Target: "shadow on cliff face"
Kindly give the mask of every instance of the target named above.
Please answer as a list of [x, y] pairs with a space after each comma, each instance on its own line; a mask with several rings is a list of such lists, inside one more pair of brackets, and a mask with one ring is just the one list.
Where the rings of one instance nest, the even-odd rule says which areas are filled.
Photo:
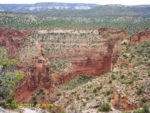
[[[94, 49], [82, 49], [81, 47], [81, 51], [80, 54], [78, 54], [74, 52], [66, 54], [63, 55], [65, 56], [74, 57], [72, 56], [80, 57], [84, 57], [84, 59], [78, 59], [78, 58], [70, 60], [71, 64], [71, 68], [69, 72], [67, 73], [63, 72], [55, 74], [52, 74], [53, 78], [55, 78], [56, 83], [58, 84], [68, 80], [74, 76], [80, 74], [93, 77], [96, 77], [100, 75], [108, 72], [112, 70], [114, 65], [117, 61], [118, 58], [122, 51], [121, 45], [123, 41], [127, 40], [127, 36], [125, 31], [120, 29], [104, 28], [100, 28], [102, 29], [98, 29], [99, 35], [102, 35], [106, 40], [100, 43], [104, 44], [103, 45], [101, 49], [100, 47], [100, 50]], [[71, 51], [75, 51], [77, 50], [73, 50]], [[57, 57], [59, 56], [58, 54]], [[80, 50], [79, 48], [78, 50]]]
[[[54, 86], [54, 81], [50, 74], [50, 65], [48, 59], [49, 58], [46, 58], [43, 52], [43, 46], [41, 45], [36, 45], [36, 49], [37, 48], [39, 52], [38, 56], [36, 56], [31, 59], [27, 63], [26, 68], [20, 65], [19, 69], [24, 70], [25, 74], [24, 80], [22, 81], [21, 85], [15, 92], [15, 100], [25, 103], [27, 103], [34, 104], [36, 107], [36, 104], [41, 104], [39, 105], [46, 104], [54, 104], [58, 111], [62, 109], [73, 100], [72, 96], [66, 96], [68, 95], [64, 93], [57, 90], [56, 86]], [[54, 103], [57, 101], [61, 101], [61, 105], [57, 104]], [[49, 106], [45, 108], [48, 110], [50, 110]], [[42, 92], [42, 95], [40, 98], [40, 93]], [[41, 90], [39, 91], [37, 90], [42, 89], [42, 91]], [[63, 99], [63, 100], [61, 99], [62, 97]]]
[[[106, 73], [110, 71], [113, 67], [113, 66], [116, 62], [119, 55], [120, 54], [121, 54], [120, 50], [116, 52], [116, 47], [120, 45], [122, 41], [126, 39], [126, 34], [120, 34], [120, 32], [113, 30], [113, 37], [109, 31], [105, 37], [107, 40], [103, 42], [103, 46], [100, 51], [98, 51], [93, 49], [89, 49], [87, 50], [81, 49], [81, 56], [86, 57], [86, 58], [81, 60], [77, 59], [71, 59], [70, 61], [72, 65], [69, 73], [62, 72], [62, 73], [55, 74], [51, 74], [50, 71], [50, 66], [49, 62], [47, 58], [48, 56], [44, 54], [42, 45], [37, 45], [36, 49], [37, 48], [39, 52], [39, 55], [34, 57], [28, 61], [26, 61], [27, 63], [26, 68], [22, 63], [18, 68], [24, 71], [25, 72], [25, 76], [23, 81], [22, 82], [20, 87], [16, 90], [15, 95], [15, 100], [17, 100], [23, 102], [30, 102], [32, 99], [32, 95], [37, 93], [35, 92], [37, 92], [39, 88], [43, 88], [46, 95], [45, 94], [45, 99], [41, 100], [37, 100], [37, 103], [55, 103], [56, 99], [58, 102], [60, 99], [60, 97], [55, 96], [59, 93], [63, 96], [64, 100], [63, 101], [61, 100], [62, 105], [57, 107], [63, 108], [67, 103], [65, 101], [69, 101], [74, 99], [70, 97], [72, 96], [68, 96], [65, 100], [65, 93], [59, 92], [56, 88], [57, 85], [60, 85], [60, 83], [68, 80], [68, 81], [74, 76], [78, 74], [83, 74], [88, 76], [97, 77], [98, 75]], [[76, 52], [70, 55], [76, 56]]]
[[[97, 77], [98, 75], [106, 73], [110, 71], [113, 67], [122, 51], [121, 45], [124, 40], [128, 40], [127, 37], [126, 33], [124, 30], [108, 28], [102, 28], [98, 30], [100, 35], [101, 35], [107, 40], [103, 42], [103, 46], [100, 51], [95, 50], [91, 49], [81, 51], [81, 56], [83, 56], [87, 58], [81, 60], [79, 59], [71, 59], [70, 61], [72, 65], [71, 68], [70, 72], [66, 73], [65, 72], [55, 74], [51, 74], [50, 70], [50, 66], [49, 62], [47, 58], [48, 56], [43, 53], [42, 47], [41, 45], [37, 45], [37, 47], [40, 51], [38, 56], [33, 57], [30, 61], [26, 61], [28, 65], [25, 65], [26, 66], [25, 68], [23, 63], [20, 65], [19, 69], [25, 72], [25, 76], [23, 81], [22, 82], [20, 87], [16, 90], [15, 95], [15, 100], [17, 100], [23, 102], [28, 102], [32, 99], [32, 94], [35, 94], [38, 90], [39, 88], [43, 88], [45, 93], [45, 99], [41, 101], [38, 102], [41, 103], [55, 103], [55, 102], [59, 105], [57, 102], [60, 101], [64, 103], [57, 107], [64, 108], [64, 106], [67, 106], [67, 102], [71, 101], [74, 99], [70, 96], [66, 96], [66, 94], [58, 91], [57, 90], [55, 85], [59, 85], [63, 81], [69, 80], [70, 79], [78, 74], [83, 74], [88, 76]], [[0, 46], [6, 46], [11, 53], [11, 51], [15, 51], [24, 44], [25, 36], [30, 35], [30, 31], [28, 31], [20, 32], [15, 30], [9, 29], [0, 29]], [[131, 39], [131, 43], [135, 44], [144, 41], [150, 40], [150, 31], [146, 30], [146, 31], [141, 32], [132, 36]], [[75, 56], [78, 54], [74, 53], [69, 56]], [[62, 100], [61, 99], [62, 97], [66, 99]], [[58, 93], [60, 95], [62, 95], [57, 97]]]

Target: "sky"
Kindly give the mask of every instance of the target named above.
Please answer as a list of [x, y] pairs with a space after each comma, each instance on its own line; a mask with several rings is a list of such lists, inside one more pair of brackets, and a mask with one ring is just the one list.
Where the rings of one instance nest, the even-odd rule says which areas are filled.
[[0, 4], [9, 4], [13, 3], [17, 4], [21, 4], [28, 3], [26, 4], [41, 2], [58, 2], [73, 3], [94, 3], [103, 5], [110, 4], [115, 4], [130, 5], [150, 5], [150, 0], [0, 0]]

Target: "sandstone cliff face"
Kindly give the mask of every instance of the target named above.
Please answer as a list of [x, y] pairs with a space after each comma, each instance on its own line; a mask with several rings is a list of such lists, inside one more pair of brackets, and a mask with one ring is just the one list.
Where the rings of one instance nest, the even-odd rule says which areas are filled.
[[137, 44], [144, 41], [150, 41], [150, 30], [147, 30], [140, 32], [131, 36], [130, 38], [130, 42], [133, 44]]
[[[72, 59], [70, 60], [71, 64], [71, 68], [70, 72], [66, 73], [62, 72], [63, 73], [53, 74], [52, 73], [53, 79], [54, 77], [57, 82], [57, 83], [61, 83], [63, 81], [67, 81], [74, 76], [79, 74], [88, 76], [97, 77], [98, 75], [106, 73], [112, 70], [115, 63], [116, 63], [118, 58], [122, 51], [121, 45], [122, 41], [126, 40], [127, 36], [126, 37], [126, 32], [123, 30], [110, 29], [106, 28], [106, 31], [102, 32], [102, 35], [105, 35], [105, 37], [107, 40], [103, 42], [100, 42], [103, 44], [101, 49], [100, 50], [94, 49], [89, 49], [91, 48], [85, 49], [80, 48], [80, 54], [78, 53], [74, 53], [74, 52], [63, 55], [65, 56], [74, 57], [75, 55], [76, 59]], [[59, 57], [59, 55], [56, 55], [56, 57]], [[81, 56], [84, 59], [80, 59]], [[61, 54], [60, 56], [62, 57]], [[75, 51], [74, 49], [73, 51]], [[100, 30], [99, 31], [100, 33]]]
[[82, 59], [72, 59], [70, 60], [71, 64], [71, 68], [69, 72], [64, 72], [66, 71], [59, 73], [53, 74], [51, 75], [57, 85], [59, 85], [59, 83], [61, 83], [65, 81], [70, 81], [68, 80], [72, 78], [72, 77], [80, 74], [81, 75], [89, 76], [93, 77], [97, 77], [98, 75], [103, 74], [110, 71], [111, 69], [111, 54], [104, 54], [103, 52], [99, 53], [92, 51], [94, 52], [90, 52], [84, 56], [86, 58]]
[[14, 29], [10, 29], [0, 28], [0, 48], [2, 46], [6, 46], [9, 52], [11, 52], [15, 51], [22, 46], [25, 40], [25, 37], [29, 35], [31, 32], [32, 31], [18, 31]]
[[[39, 49], [43, 47], [41, 45], [39, 48], [39, 44], [38, 47], [40, 52], [39, 56], [33, 57], [28, 63], [27, 67], [22, 67], [24, 72], [25, 72], [25, 76], [22, 84], [21, 87], [19, 87], [16, 91], [16, 100], [18, 100], [22, 101], [22, 99], [26, 97], [23, 97], [27, 95], [22, 95], [22, 92], [19, 91], [26, 89], [25, 93], [26, 92], [31, 92], [36, 90], [41, 87], [45, 89], [48, 89], [52, 87], [51, 85], [52, 81], [51, 83], [50, 72], [50, 65], [48, 59], [44, 57], [44, 55], [42, 49]], [[25, 100], [29, 100], [27, 98], [27, 96]]]
[[[22, 82], [20, 87], [16, 90], [15, 95], [15, 100], [22, 102], [27, 102], [33, 104], [34, 102], [41, 105], [44, 104], [52, 104], [57, 108], [56, 112], [59, 111], [60, 111], [66, 107], [64, 106], [68, 106], [70, 102], [73, 102], [74, 100], [72, 96], [66, 94], [66, 93], [58, 91], [54, 85], [54, 81], [51, 75], [50, 74], [50, 65], [48, 60], [43, 52], [43, 46], [41, 45], [37, 45], [36, 48], [37, 48], [39, 52], [38, 56], [34, 57], [29, 61], [28, 60], [28, 65], [25, 67], [21, 67], [19, 68], [25, 72], [25, 76], [23, 82]], [[45, 107], [49, 112], [50, 108], [49, 107]], [[42, 91], [38, 90], [41, 89], [42, 89]], [[33, 99], [34, 97], [34, 101], [33, 103]]]
[[106, 28], [100, 28], [98, 29], [99, 35], [102, 35], [103, 37], [110, 38], [115, 38], [120, 37], [121, 39], [125, 39], [126, 37], [126, 31], [122, 29]]
[[[127, 39], [126, 32], [123, 30], [108, 28], [101, 28], [98, 33], [108, 40], [100, 43], [103, 43], [101, 50], [94, 49], [88, 48], [87, 50], [80, 48], [80, 53], [71, 53], [60, 55], [45, 55], [43, 51], [43, 47], [42, 46], [37, 44], [37, 49], [39, 50], [39, 54], [28, 61], [26, 61], [27, 65], [21, 64], [23, 65], [20, 65], [19, 69], [24, 71], [25, 75], [24, 79], [22, 82], [20, 87], [16, 90], [15, 95], [15, 100], [17, 100], [23, 102], [29, 102], [31, 99], [31, 95], [36, 93], [37, 92], [39, 88], [43, 88], [45, 93], [45, 99], [41, 101], [39, 98], [39, 103], [56, 103], [56, 105], [61, 104], [57, 107], [63, 109], [65, 104], [66, 107], [68, 99], [71, 100], [69, 96], [64, 94], [60, 97], [55, 97], [58, 93], [58, 91], [56, 90], [54, 85], [59, 85], [63, 82], [68, 80], [74, 76], [78, 75], [76, 74], [81, 74], [89, 76], [96, 77], [101, 74], [103, 74], [109, 72], [113, 67], [117, 61], [118, 58], [122, 51], [121, 45], [122, 41], [126, 40]], [[24, 37], [30, 32], [20, 32], [13, 30], [8, 30], [0, 29], [0, 46], [7, 46], [9, 50], [10, 51], [14, 51], [18, 49], [23, 43], [25, 39]], [[51, 74], [50, 71], [50, 66], [49, 62], [47, 58], [52, 56], [55, 57], [76, 57], [76, 59], [70, 59], [71, 67], [69, 72], [65, 72], [65, 69], [63, 72], [59, 73]], [[119, 94], [115, 93], [114, 92], [112, 102], [115, 108], [120, 107], [120, 109], [127, 110], [131, 109], [134, 107], [127, 103], [127, 97], [122, 98]], [[146, 30], [144, 33], [144, 31], [139, 33], [132, 36], [131, 41], [134, 44], [144, 41], [149, 40], [150, 38], [150, 31]], [[85, 59], [80, 59], [79, 57], [83, 57]], [[65, 100], [61, 99], [63, 98], [67, 99]], [[58, 101], [55, 102], [56, 98]]]
[[[116, 47], [120, 45], [122, 41], [126, 39], [126, 32], [123, 30], [103, 28], [102, 28], [100, 29], [98, 30], [100, 34], [101, 35], [102, 35], [106, 37], [107, 41], [103, 42], [103, 47], [102, 47], [100, 52], [88, 51], [88, 55], [84, 57], [88, 57], [84, 60], [73, 60], [71, 61], [74, 72], [77, 72], [79, 74], [91, 75], [96, 76], [102, 74], [103, 74], [110, 71], [113, 67], [112, 67], [116, 62], [117, 59], [119, 55], [121, 50], [117, 51], [117, 52], [115, 51]], [[102, 34], [100, 32], [101, 29], [102, 29]], [[112, 58], [113, 56], [113, 60]]]
[[99, 58], [93, 58], [93, 59], [89, 57], [87, 59], [83, 60], [73, 60], [71, 61], [73, 70], [74, 73], [79, 74], [83, 74], [89, 76], [97, 76], [101, 74], [103, 74], [111, 70], [111, 55], [107, 54], [109, 55], [99, 54]]
[[51, 85], [50, 78], [49, 74], [50, 76], [50, 67], [48, 63], [48, 59], [46, 59], [42, 57], [36, 57], [32, 59], [32, 63], [28, 68], [27, 66], [27, 71], [25, 71], [29, 73], [27, 73], [28, 79], [28, 87], [30, 90], [38, 88], [40, 85], [40, 87], [49, 88]]
[[[115, 51], [114, 51], [117, 45], [121, 43], [126, 37], [126, 34], [124, 30], [115, 29], [109, 28], [101, 28], [98, 30], [100, 34], [101, 35], [107, 39], [108, 40], [100, 43], [103, 43], [103, 46], [100, 51], [95, 49], [91, 49], [89, 48], [86, 50], [79, 48], [80, 50], [80, 54], [76, 53], [64, 55], [65, 56], [75, 56], [78, 58], [76, 59], [71, 59], [70, 61], [71, 65], [71, 69], [70, 72], [66, 73], [64, 72], [52, 75], [52, 78], [56, 80], [56, 82], [58, 82], [68, 80], [73, 76], [78, 75], [76, 74], [81, 74], [95, 77], [101, 74], [108, 72], [112, 69], [114, 64], [115, 64], [120, 53]], [[33, 58], [26, 62], [28, 64], [25, 68], [23, 65], [18, 68], [22, 70], [25, 72], [25, 77], [24, 81], [19, 89], [17, 89], [16, 94], [19, 95], [21, 90], [26, 89], [28, 93], [36, 90], [40, 87], [42, 87], [48, 90], [51, 86], [52, 81], [50, 76], [50, 64], [49, 66], [47, 57], [49, 56], [44, 55], [42, 48], [42, 46], [37, 45], [37, 47], [36, 47], [39, 51], [39, 55]], [[1, 37], [0, 44], [2, 46], [7, 46], [9, 50], [10, 51], [14, 51], [21, 47], [24, 42], [25, 38], [30, 32], [31, 31], [24, 31], [20, 32], [13, 29], [0, 29], [0, 39]], [[24, 97], [15, 96], [17, 100], [22, 100]], [[77, 57], [84, 57], [84, 59], [80, 59]]]

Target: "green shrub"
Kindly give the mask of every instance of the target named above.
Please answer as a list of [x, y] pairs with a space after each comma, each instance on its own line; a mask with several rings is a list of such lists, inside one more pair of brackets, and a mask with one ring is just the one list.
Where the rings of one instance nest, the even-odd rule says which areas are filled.
[[84, 108], [86, 105], [85, 101], [83, 104]]
[[115, 75], [112, 74], [111, 77], [114, 81], [116, 79]]
[[110, 89], [105, 92], [105, 95], [111, 95], [109, 94], [113, 93], [113, 91], [111, 87]]
[[141, 100], [141, 102], [146, 102], [148, 100], [144, 97], [142, 97]]
[[85, 93], [86, 92], [86, 88], [83, 92]]
[[97, 92], [97, 88], [94, 88], [93, 93], [96, 93]]
[[102, 85], [96, 88], [99, 90], [102, 89]]
[[148, 72], [148, 77], [150, 77], [150, 72]]
[[4, 108], [8, 107], [7, 106], [5, 102], [0, 102], [0, 106], [2, 106]]
[[89, 97], [86, 97], [87, 102], [89, 99]]
[[121, 79], [125, 78], [125, 76], [123, 75], [121, 75], [120, 78]]
[[133, 84], [134, 80], [132, 79], [128, 81], [127, 80], [126, 84]]
[[80, 98], [78, 94], [76, 98], [78, 100], [80, 100]]
[[146, 103], [144, 104], [143, 105], [143, 110], [142, 108], [143, 113], [150, 113], [150, 104]]
[[37, 105], [37, 101], [35, 101], [37, 100], [33, 101], [33, 105], [36, 106]]
[[18, 60], [14, 59], [8, 59], [7, 49], [4, 47], [0, 47], [0, 88], [1, 86], [0, 93], [0, 97], [2, 97], [2, 99], [0, 101], [0, 106], [7, 108], [13, 109], [15, 107], [11, 105], [15, 103], [14, 101], [14, 97], [13, 99], [15, 89], [19, 86], [19, 82], [23, 79], [23, 72], [22, 72], [18, 70], [17, 71]]
[[110, 85], [112, 82], [112, 80], [109, 80]]
[[142, 87], [138, 89], [136, 93], [138, 94], [136, 95], [141, 95], [143, 92], [143, 87]]
[[111, 108], [110, 104], [106, 103], [102, 104], [100, 107], [99, 105], [98, 111], [105, 112], [107, 112], [111, 110]]
[[44, 92], [43, 89], [40, 89], [39, 92], [42, 93]]
[[15, 104], [10, 104], [9, 107], [11, 109], [16, 109], [17, 107], [17, 105]]

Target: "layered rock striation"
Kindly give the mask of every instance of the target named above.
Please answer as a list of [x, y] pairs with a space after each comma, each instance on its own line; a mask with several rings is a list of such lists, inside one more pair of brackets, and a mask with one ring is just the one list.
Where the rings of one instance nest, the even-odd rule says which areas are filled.
[[17, 50], [19, 48], [23, 46], [21, 45], [23, 45], [26, 38], [25, 37], [29, 35], [31, 32], [32, 31], [27, 30], [29, 31], [25, 30], [27, 31], [20, 31], [13, 29], [0, 28], [0, 48], [2, 46], [6, 46], [9, 52], [13, 52]]
[[130, 37], [130, 42], [133, 44], [137, 44], [141, 42], [148, 41], [150, 41], [150, 30], [145, 30], [138, 33], [134, 34]]

